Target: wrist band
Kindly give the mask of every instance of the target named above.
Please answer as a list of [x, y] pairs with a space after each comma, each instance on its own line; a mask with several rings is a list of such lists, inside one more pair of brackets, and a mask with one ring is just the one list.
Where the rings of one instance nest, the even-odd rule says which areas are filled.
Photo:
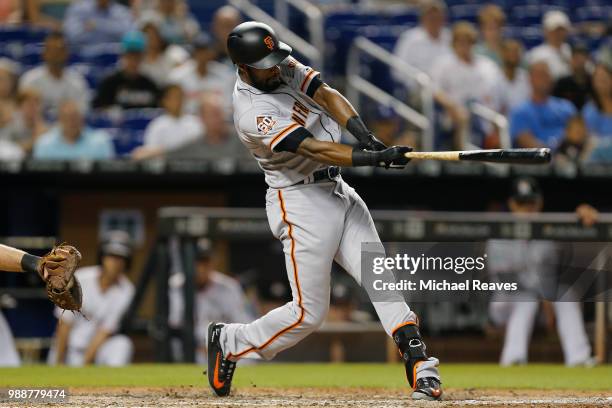
[[352, 167], [365, 166], [376, 166], [376, 158], [378, 154], [375, 152], [370, 151], [362, 150], [356, 147], [352, 152]]
[[361, 143], [366, 143], [370, 141], [370, 132], [363, 121], [358, 115], [352, 117], [347, 121], [346, 125], [346, 129]]
[[28, 272], [33, 272], [38, 273], [38, 268], [39, 262], [41, 258], [37, 256], [35, 256], [27, 253], [25, 254], [24, 254], [21, 260], [21, 267], [23, 271]]

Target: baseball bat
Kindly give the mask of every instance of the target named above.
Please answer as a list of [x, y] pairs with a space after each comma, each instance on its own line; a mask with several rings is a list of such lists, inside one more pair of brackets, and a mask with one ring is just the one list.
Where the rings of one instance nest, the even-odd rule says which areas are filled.
[[546, 148], [520, 148], [516, 149], [500, 149], [478, 150], [454, 151], [418, 152], [409, 152], [405, 153], [406, 157], [412, 159], [422, 159], [452, 161], [469, 161], [514, 164], [542, 164], [549, 163], [551, 159], [550, 149]]

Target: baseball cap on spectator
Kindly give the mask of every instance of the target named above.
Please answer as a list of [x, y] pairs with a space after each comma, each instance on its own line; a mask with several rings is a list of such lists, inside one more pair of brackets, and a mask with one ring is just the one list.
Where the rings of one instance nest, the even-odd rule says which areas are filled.
[[122, 51], [125, 53], [140, 53], [144, 51], [146, 43], [146, 39], [141, 31], [130, 31], [123, 35], [121, 43], [122, 47]]
[[541, 198], [541, 192], [538, 184], [536, 180], [530, 177], [521, 177], [516, 179], [515, 179], [512, 185], [512, 191], [511, 198], [520, 203], [528, 203], [533, 202]]
[[543, 27], [545, 31], [552, 31], [558, 28], [564, 28], [570, 31], [571, 27], [571, 23], [568, 17], [564, 12], [557, 10], [552, 10], [545, 13], [543, 17]]

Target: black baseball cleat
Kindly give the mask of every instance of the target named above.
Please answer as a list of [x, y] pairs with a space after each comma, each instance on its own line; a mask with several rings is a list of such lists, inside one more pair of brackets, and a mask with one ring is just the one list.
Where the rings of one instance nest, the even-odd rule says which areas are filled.
[[224, 397], [230, 395], [231, 383], [236, 365], [236, 363], [224, 358], [220, 342], [220, 338], [221, 330], [224, 325], [219, 323], [211, 322], [208, 327], [208, 369], [207, 371], [209, 384], [217, 396]]
[[432, 377], [417, 378], [416, 387], [412, 394], [412, 399], [417, 400], [427, 400], [431, 401], [440, 400], [443, 394], [442, 390], [441, 383], [438, 378]]

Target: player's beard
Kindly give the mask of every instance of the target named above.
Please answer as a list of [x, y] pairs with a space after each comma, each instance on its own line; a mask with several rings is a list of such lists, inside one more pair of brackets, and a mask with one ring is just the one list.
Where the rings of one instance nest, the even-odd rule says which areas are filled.
[[263, 81], [257, 80], [254, 76], [249, 74], [249, 78], [253, 86], [260, 90], [264, 92], [270, 92], [278, 88], [282, 83], [280, 75], [275, 76], [267, 79]]

